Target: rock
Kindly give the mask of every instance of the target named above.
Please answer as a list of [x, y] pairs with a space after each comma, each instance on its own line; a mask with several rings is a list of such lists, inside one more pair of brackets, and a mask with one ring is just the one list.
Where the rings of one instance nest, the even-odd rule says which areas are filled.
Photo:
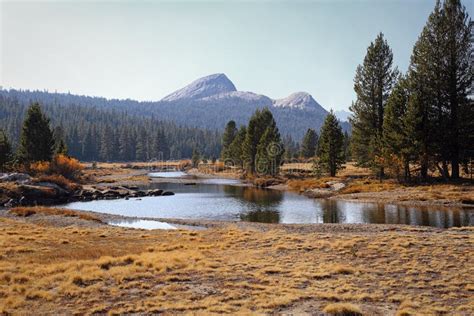
[[148, 193], [149, 196], [159, 196], [163, 194], [163, 190], [159, 189], [155, 189], [153, 190], [149, 190]]
[[56, 195], [56, 190], [53, 188], [44, 186], [30, 185], [20, 185], [19, 188], [22, 192], [22, 194], [26, 199], [30, 200], [34, 200], [46, 198], [54, 198]]
[[31, 180], [31, 176], [25, 173], [2, 173], [4, 174], [0, 174], [0, 182], [10, 182], [29, 183]]
[[136, 190], [140, 189], [136, 186], [126, 185], [124, 186], [123, 187], [130, 190]]
[[66, 190], [58, 185], [54, 183], [48, 182], [40, 182], [35, 184], [38, 186], [52, 188], [56, 191], [56, 195], [59, 197], [62, 197], [70, 195], [70, 192]]
[[346, 187], [346, 184], [339, 182], [335, 182], [337, 183], [330, 184], [332, 190], [337, 191], [338, 191]]
[[162, 194], [162, 196], [170, 196], [175, 195], [175, 193], [170, 191], [164, 191]]

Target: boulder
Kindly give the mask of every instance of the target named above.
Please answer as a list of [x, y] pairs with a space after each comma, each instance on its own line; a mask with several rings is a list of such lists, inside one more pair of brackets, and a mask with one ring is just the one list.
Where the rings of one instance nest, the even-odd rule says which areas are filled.
[[65, 189], [54, 183], [48, 182], [40, 182], [35, 184], [38, 186], [45, 187], [54, 189], [56, 192], [56, 196], [61, 197], [67, 196], [70, 195], [70, 192]]
[[162, 196], [170, 196], [175, 195], [175, 193], [170, 191], [164, 191], [162, 194]]
[[159, 196], [163, 194], [163, 190], [159, 189], [155, 189], [153, 190], [149, 190], [148, 193], [149, 196]]

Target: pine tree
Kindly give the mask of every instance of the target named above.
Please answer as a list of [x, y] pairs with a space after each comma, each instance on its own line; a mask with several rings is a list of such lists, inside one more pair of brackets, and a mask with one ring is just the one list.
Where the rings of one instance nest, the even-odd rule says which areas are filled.
[[274, 176], [278, 174], [282, 158], [284, 151], [283, 143], [281, 142], [280, 135], [275, 123], [267, 127], [265, 131], [261, 137], [259, 143], [257, 147], [256, 162], [256, 169], [257, 173], [261, 174], [270, 175]]
[[367, 49], [367, 53], [362, 64], [357, 67], [354, 83], [354, 88], [357, 98], [350, 108], [353, 114], [350, 120], [352, 127], [352, 147], [354, 157], [360, 166], [377, 167], [380, 176], [382, 177], [384, 173], [383, 166], [379, 166], [377, 158], [381, 156], [382, 150], [382, 138], [384, 109], [389, 95], [398, 73], [397, 69], [392, 68], [393, 58], [392, 52], [382, 33], [380, 33]]
[[310, 158], [315, 156], [317, 147], [318, 140], [318, 136], [315, 130], [309, 128], [306, 133], [301, 144], [301, 156], [304, 158]]
[[194, 168], [196, 168], [198, 167], [201, 160], [201, 156], [198, 150], [197, 149], [193, 149], [192, 158], [192, 164]]
[[243, 142], [242, 154], [244, 165], [247, 171], [251, 174], [255, 173], [256, 162], [257, 148], [264, 133], [267, 128], [271, 128], [272, 129], [276, 128], [276, 123], [274, 119], [272, 114], [268, 108], [264, 108], [255, 112], [250, 119], [247, 129], [246, 137], [244, 143]]
[[54, 154], [57, 154], [68, 155], [68, 149], [66, 144], [64, 140], [65, 136], [63, 128], [60, 126], [56, 126], [53, 131], [54, 145]]
[[388, 100], [384, 114], [383, 132], [384, 150], [385, 148], [384, 157], [387, 163], [392, 169], [396, 169], [398, 174], [399, 163], [403, 169], [405, 181], [408, 181], [410, 177], [410, 163], [415, 152], [414, 145], [411, 141], [411, 135], [408, 134], [409, 129], [407, 125], [410, 119], [408, 115], [409, 85], [406, 78], [401, 77], [395, 86]]
[[241, 126], [237, 134], [232, 142], [229, 147], [229, 157], [226, 162], [224, 163], [229, 164], [234, 166], [243, 167], [243, 158], [242, 160], [243, 152], [242, 150], [246, 137], [247, 130], [245, 126]]
[[3, 129], [0, 129], [0, 171], [5, 171], [8, 164], [9, 163], [11, 162], [13, 157], [12, 156], [11, 145], [6, 134], [5, 133]]
[[338, 170], [341, 169], [344, 162], [344, 135], [337, 119], [332, 110], [327, 116], [321, 130], [318, 152], [319, 159], [319, 163], [324, 170], [328, 172], [331, 176], [335, 176]]
[[409, 70], [411, 97], [409, 104], [410, 115], [412, 119], [409, 126], [417, 136], [418, 153], [421, 170], [421, 178], [426, 179], [430, 163], [437, 167], [445, 178], [449, 177], [449, 164], [451, 164], [452, 178], [459, 178], [459, 162], [468, 158], [462, 154], [470, 152], [461, 150], [472, 146], [467, 135], [474, 130], [474, 110], [467, 97], [472, 80], [473, 74], [469, 59], [470, 51], [469, 37], [470, 33], [469, 20], [466, 10], [458, 0], [447, 0], [442, 4], [438, 1], [414, 47]]
[[54, 138], [50, 126], [49, 119], [43, 114], [40, 105], [37, 103], [33, 103], [27, 111], [27, 114], [23, 124], [20, 140], [20, 145], [18, 155], [20, 159], [24, 162], [50, 161], [52, 158], [54, 147]]
[[231, 144], [235, 138], [237, 134], [238, 130], [237, 130], [235, 121], [231, 120], [227, 124], [222, 137], [222, 148], [221, 157], [224, 161], [225, 160], [230, 158], [229, 148]]
[[443, 48], [443, 56], [446, 60], [446, 81], [447, 103], [445, 109], [447, 112], [447, 143], [444, 144], [448, 149], [452, 172], [452, 178], [455, 179], [459, 178], [460, 174], [459, 166], [461, 158], [461, 149], [462, 145], [470, 145], [465, 142], [462, 132], [470, 130], [474, 122], [465, 119], [474, 117], [472, 114], [474, 110], [467, 96], [471, 87], [474, 74], [471, 62], [472, 47], [470, 41], [471, 33], [470, 20], [467, 13], [466, 8], [462, 5], [460, 0], [445, 0], [443, 7], [443, 17], [446, 31], [440, 35], [444, 35]]

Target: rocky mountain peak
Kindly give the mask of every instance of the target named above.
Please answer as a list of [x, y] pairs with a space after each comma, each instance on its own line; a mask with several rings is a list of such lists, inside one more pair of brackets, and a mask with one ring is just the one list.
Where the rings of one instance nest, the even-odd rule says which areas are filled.
[[282, 107], [296, 109], [322, 109], [321, 105], [317, 102], [314, 99], [309, 93], [305, 92], [296, 92], [285, 98], [275, 100], [273, 105], [276, 107]]
[[186, 99], [193, 100], [201, 99], [215, 95], [236, 91], [236, 88], [226, 75], [222, 73], [218, 73], [203, 77], [196, 80], [191, 83], [183, 88], [176, 91], [162, 99], [162, 101], [173, 101]]

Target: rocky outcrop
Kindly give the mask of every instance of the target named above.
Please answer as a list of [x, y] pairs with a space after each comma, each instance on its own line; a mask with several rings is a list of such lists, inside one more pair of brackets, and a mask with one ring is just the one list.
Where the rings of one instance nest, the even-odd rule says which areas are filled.
[[85, 201], [107, 199], [131, 198], [157, 196], [165, 196], [174, 195], [174, 193], [169, 191], [164, 191], [160, 189], [141, 190], [136, 187], [122, 186], [115, 186], [113, 187], [103, 188], [97, 187], [93, 187], [89, 189], [83, 189], [79, 191], [74, 194], [71, 200], [76, 201]]
[[[32, 205], [51, 205], [79, 201], [86, 201], [106, 199], [134, 198], [152, 196], [167, 196], [174, 195], [174, 192], [164, 191], [160, 189], [142, 190], [137, 187], [131, 186], [98, 187], [82, 188], [74, 191], [51, 182], [43, 182], [31, 183], [31, 180], [29, 184], [25, 184], [18, 182], [9, 182], [8, 185], [0, 187], [0, 206], [8, 207]], [[27, 178], [20, 177], [22, 180]]]

